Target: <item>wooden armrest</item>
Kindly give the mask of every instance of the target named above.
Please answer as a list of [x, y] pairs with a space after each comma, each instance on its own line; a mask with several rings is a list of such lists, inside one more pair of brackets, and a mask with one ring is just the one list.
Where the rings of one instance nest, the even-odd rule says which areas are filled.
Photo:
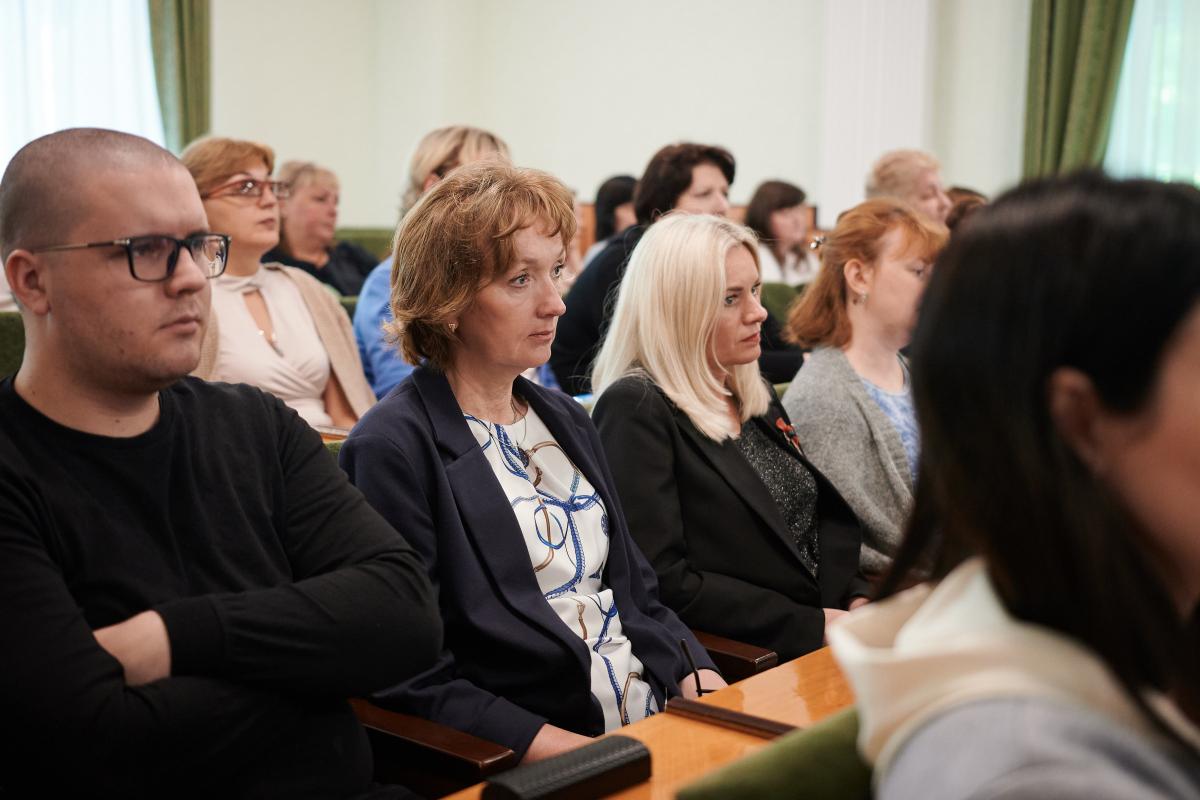
[[778, 655], [773, 651], [712, 634], [699, 631], [692, 632], [730, 684], [775, 667], [778, 663]]
[[399, 783], [429, 796], [441, 796], [474, 784], [516, 765], [518, 761], [516, 754], [509, 748], [426, 719], [385, 709], [363, 699], [351, 699], [350, 703], [360, 721], [367, 730], [375, 760], [375, 780], [385, 783]]

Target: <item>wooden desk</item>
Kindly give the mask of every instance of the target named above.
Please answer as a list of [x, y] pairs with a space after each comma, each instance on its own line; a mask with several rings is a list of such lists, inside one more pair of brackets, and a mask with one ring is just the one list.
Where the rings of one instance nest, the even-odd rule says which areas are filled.
[[[718, 768], [743, 757], [768, 744], [767, 740], [701, 722], [666, 714], [659, 714], [624, 728], [617, 733], [641, 740], [650, 749], [652, 756], [652, 774], [649, 781], [613, 796], [622, 800], [670, 800], [681, 787]], [[706, 696], [703, 702], [805, 727], [854, 703], [854, 696], [827, 647]], [[481, 784], [450, 796], [454, 800], [477, 800], [481, 794]]]
[[704, 698], [703, 702], [802, 727], [806, 727], [853, 704], [854, 694], [845, 680], [829, 648], [824, 648], [738, 683]]

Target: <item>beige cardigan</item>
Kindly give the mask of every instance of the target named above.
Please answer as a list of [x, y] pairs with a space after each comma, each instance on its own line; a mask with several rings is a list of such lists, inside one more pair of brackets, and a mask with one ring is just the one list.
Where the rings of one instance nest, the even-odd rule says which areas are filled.
[[[323, 284], [301, 270], [276, 263], [268, 263], [261, 268], [280, 271], [296, 285], [313, 319], [318, 335], [328, 354], [332, 373], [338, 380], [351, 408], [359, 419], [377, 400], [365, 377], [358, 349], [349, 317], [338, 301]], [[201, 349], [200, 363], [192, 374], [206, 380], [211, 380], [214, 375], [219, 351], [219, 323], [215, 313], [210, 313]]]

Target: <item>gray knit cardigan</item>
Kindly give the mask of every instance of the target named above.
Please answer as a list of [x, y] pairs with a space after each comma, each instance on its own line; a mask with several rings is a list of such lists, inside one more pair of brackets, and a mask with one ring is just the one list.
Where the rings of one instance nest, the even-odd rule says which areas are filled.
[[869, 576], [886, 570], [897, 550], [912, 503], [913, 479], [899, 432], [867, 392], [863, 382], [839, 348], [818, 348], [810, 355], [787, 390], [782, 401], [809, 460], [832, 482], [862, 523], [864, 535], [859, 564]]

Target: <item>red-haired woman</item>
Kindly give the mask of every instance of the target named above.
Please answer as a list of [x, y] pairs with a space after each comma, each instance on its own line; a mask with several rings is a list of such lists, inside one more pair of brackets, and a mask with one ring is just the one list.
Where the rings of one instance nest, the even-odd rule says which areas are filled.
[[919, 445], [906, 361], [899, 351], [908, 344], [916, 319], [917, 306], [930, 273], [933, 259], [946, 240], [945, 228], [915, 213], [908, 205], [889, 199], [866, 201], [843, 215], [822, 246], [822, 271], [790, 314], [786, 333], [799, 344], [815, 348], [782, 399], [809, 459], [831, 480], [864, 525], [861, 568], [868, 574], [881, 574], [895, 553], [912, 500], [912, 490]]

